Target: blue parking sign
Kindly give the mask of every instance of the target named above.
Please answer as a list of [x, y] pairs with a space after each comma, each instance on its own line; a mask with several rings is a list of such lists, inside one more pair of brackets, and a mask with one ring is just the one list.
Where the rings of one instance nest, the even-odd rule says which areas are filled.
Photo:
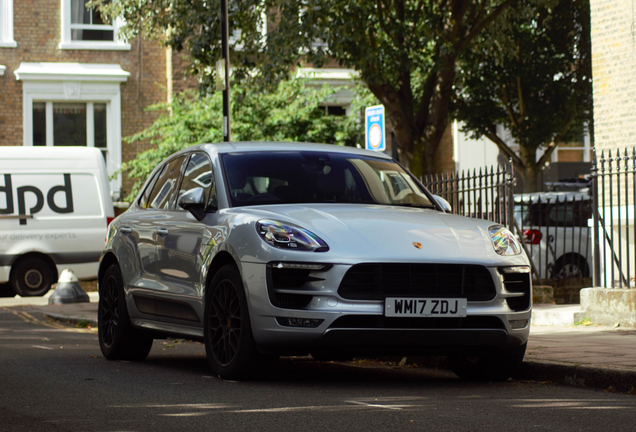
[[385, 129], [385, 111], [383, 105], [377, 105], [375, 106], [367, 107], [365, 110], [365, 118], [366, 126], [365, 130], [366, 140], [366, 150], [382, 151], [386, 150]]

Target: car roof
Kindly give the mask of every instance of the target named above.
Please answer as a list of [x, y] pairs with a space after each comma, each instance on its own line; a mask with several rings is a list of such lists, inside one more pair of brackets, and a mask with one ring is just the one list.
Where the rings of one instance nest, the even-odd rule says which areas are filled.
[[331, 144], [324, 144], [300, 142], [272, 142], [246, 141], [244, 142], [235, 142], [213, 143], [196, 145], [183, 150], [181, 152], [187, 152], [195, 150], [202, 150], [212, 154], [237, 153], [243, 153], [269, 151], [311, 151], [353, 154], [364, 156], [381, 158], [391, 160], [391, 157], [381, 152], [371, 151], [352, 147], [348, 147]]

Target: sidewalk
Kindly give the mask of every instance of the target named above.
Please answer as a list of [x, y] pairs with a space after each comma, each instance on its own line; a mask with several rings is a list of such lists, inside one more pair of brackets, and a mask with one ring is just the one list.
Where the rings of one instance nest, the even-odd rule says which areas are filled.
[[[521, 379], [557, 382], [562, 384], [604, 389], [602, 390], [636, 393], [636, 329], [627, 329], [603, 327], [592, 325], [571, 325], [563, 324], [577, 317], [578, 308], [576, 305], [535, 305], [528, 347], [524, 361], [515, 378]], [[48, 305], [48, 296], [31, 298], [0, 298], [0, 307], [16, 306], [40, 312], [47, 316], [64, 321], [76, 321], [87, 320], [92, 326], [97, 326], [97, 309], [98, 293], [89, 292], [91, 303], [79, 303], [59, 305]]]

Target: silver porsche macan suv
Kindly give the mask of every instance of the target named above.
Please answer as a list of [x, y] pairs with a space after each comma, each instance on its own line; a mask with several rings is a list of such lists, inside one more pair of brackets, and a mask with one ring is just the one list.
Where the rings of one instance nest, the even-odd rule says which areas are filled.
[[523, 359], [529, 332], [532, 296], [529, 264], [516, 238], [505, 227], [488, 221], [448, 214], [448, 203], [430, 193], [400, 165], [384, 154], [351, 148], [317, 144], [243, 142], [194, 146], [170, 156], [155, 169], [129, 209], [110, 224], [99, 272], [99, 344], [106, 359], [144, 360], [151, 350], [153, 339], [173, 336], [204, 341], [210, 367], [223, 379], [248, 379], [266, 371], [279, 356], [312, 354], [316, 359], [343, 359], [355, 356], [398, 355], [446, 355], [453, 370], [462, 378], [496, 380], [508, 378]]

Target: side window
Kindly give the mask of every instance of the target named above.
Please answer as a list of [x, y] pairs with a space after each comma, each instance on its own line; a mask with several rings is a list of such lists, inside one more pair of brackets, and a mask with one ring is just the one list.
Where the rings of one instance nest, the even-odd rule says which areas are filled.
[[[147, 208], [148, 207], [149, 199], [151, 193], [158, 177], [161, 173], [162, 170], [158, 170], [152, 178], [148, 183], [146, 188], [143, 193], [140, 197], [138, 203], [139, 206], [143, 208]], [[163, 169], [165, 170], [165, 166]]]
[[155, 209], [173, 209], [176, 199], [177, 184], [181, 173], [181, 169], [186, 156], [182, 156], [169, 162], [161, 172], [156, 181], [149, 199], [148, 207]]
[[205, 188], [208, 203], [207, 207], [217, 207], [215, 186], [213, 173], [209, 158], [203, 153], [197, 153], [192, 154], [186, 167], [183, 180], [179, 192], [179, 197], [190, 190], [199, 187]]

